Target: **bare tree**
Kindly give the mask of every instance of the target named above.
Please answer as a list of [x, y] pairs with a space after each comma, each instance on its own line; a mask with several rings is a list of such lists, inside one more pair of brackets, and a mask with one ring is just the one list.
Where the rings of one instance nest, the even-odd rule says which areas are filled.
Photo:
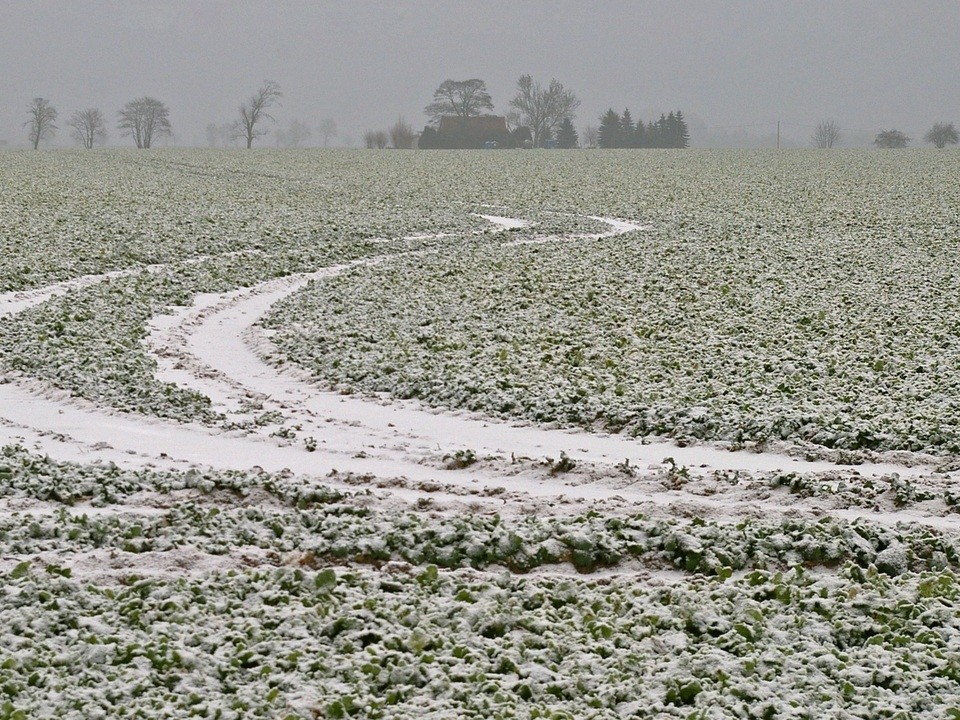
[[221, 141], [220, 127], [215, 123], [207, 123], [205, 130], [205, 134], [208, 147], [216, 147]]
[[816, 148], [832, 148], [839, 143], [842, 135], [839, 125], [835, 120], [824, 120], [817, 125], [812, 136], [811, 141]]
[[952, 123], [945, 123], [937, 122], [924, 136], [924, 140], [933, 144], [936, 148], [940, 149], [944, 148], [947, 144], [957, 144], [960, 139], [958, 132]]
[[58, 116], [57, 110], [51, 105], [49, 100], [38, 97], [32, 100], [27, 110], [29, 118], [23, 125], [29, 129], [29, 139], [33, 149], [37, 150], [40, 142], [53, 136], [57, 127], [55, 123]]
[[86, 149], [92, 149], [97, 141], [103, 142], [107, 139], [106, 123], [101, 111], [95, 108], [75, 111], [68, 120], [68, 124], [72, 129], [71, 136]]
[[324, 147], [328, 147], [330, 139], [338, 135], [338, 130], [336, 122], [331, 118], [326, 118], [319, 124], [319, 132], [323, 139]]
[[911, 139], [906, 134], [898, 130], [883, 130], [875, 136], [874, 144], [877, 148], [892, 149], [899, 149], [906, 148]]
[[512, 133], [522, 125], [522, 121], [521, 114], [515, 110], [511, 110], [505, 113], [505, 120], [508, 131]]
[[411, 149], [415, 136], [412, 126], [401, 116], [389, 129], [390, 142], [395, 149]]
[[438, 121], [443, 115], [454, 115], [462, 119], [480, 115], [482, 110], [493, 110], [492, 100], [484, 81], [476, 78], [460, 81], [450, 79], [444, 80], [434, 93], [433, 100], [425, 109], [425, 113], [434, 121]]
[[304, 143], [309, 140], [312, 134], [310, 128], [304, 123], [293, 118], [288, 125], [286, 131], [278, 131], [278, 139], [287, 147], [299, 147]]
[[214, 147], [221, 146], [225, 147], [232, 143], [237, 139], [233, 137], [233, 126], [230, 122], [221, 124], [209, 123], [205, 129], [205, 133], [208, 147]]
[[364, 134], [363, 138], [365, 147], [369, 149], [384, 149], [388, 142], [388, 136], [386, 132], [381, 130], [379, 131], [368, 130]]
[[251, 149], [254, 139], [267, 135], [267, 131], [256, 126], [263, 120], [276, 121], [268, 112], [271, 107], [279, 104], [282, 93], [278, 84], [273, 81], [265, 81], [255, 94], [239, 107], [240, 117], [235, 121], [234, 130], [235, 136], [245, 140], [247, 149]]
[[510, 106], [520, 113], [523, 124], [530, 128], [533, 138], [534, 147], [540, 147], [546, 139], [553, 136], [556, 127], [563, 119], [572, 118], [580, 102], [572, 92], [568, 90], [556, 79], [552, 79], [547, 87], [543, 88], [538, 81], [536, 84], [528, 73], [518, 79], [516, 96], [510, 101]]
[[589, 125], [583, 128], [582, 133], [583, 141], [586, 147], [593, 148], [597, 147], [599, 139], [599, 131], [597, 126]]
[[172, 128], [169, 119], [169, 110], [163, 102], [153, 97], [144, 96], [127, 103], [119, 113], [120, 120], [118, 126], [122, 135], [132, 137], [137, 148], [149, 149], [155, 140], [160, 137], [172, 135]]

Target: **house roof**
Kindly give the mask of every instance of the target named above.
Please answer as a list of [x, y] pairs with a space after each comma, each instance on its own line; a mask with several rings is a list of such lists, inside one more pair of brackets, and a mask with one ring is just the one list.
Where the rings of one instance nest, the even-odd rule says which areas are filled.
[[463, 118], [456, 116], [445, 116], [441, 117], [438, 130], [439, 134], [458, 134], [462, 132], [471, 135], [489, 135], [507, 132], [506, 121], [504, 116], [485, 115]]

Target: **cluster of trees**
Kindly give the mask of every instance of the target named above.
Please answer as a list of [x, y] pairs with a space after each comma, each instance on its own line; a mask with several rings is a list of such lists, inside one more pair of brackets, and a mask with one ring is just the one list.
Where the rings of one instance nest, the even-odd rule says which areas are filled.
[[611, 108], [600, 119], [600, 124], [595, 133], [591, 129], [588, 140], [594, 142], [602, 148], [687, 148], [689, 144], [689, 131], [684, 117], [680, 109], [661, 116], [657, 121], [645, 123], [641, 120], [634, 121], [628, 108], [621, 115]]
[[534, 81], [528, 73], [518, 79], [516, 93], [509, 104], [520, 124], [528, 128], [532, 136], [533, 147], [542, 147], [547, 140], [558, 139], [554, 137], [555, 132], [564, 121], [571, 121], [580, 104], [573, 92], [568, 90], [555, 78], [545, 87]]
[[[495, 107], [484, 81], [476, 77], [465, 80], [445, 79], [434, 92], [433, 101], [424, 108], [424, 112], [430, 119], [420, 136], [417, 146], [423, 149], [449, 149], [482, 147], [485, 141], [494, 141], [504, 146], [515, 146], [505, 125], [501, 128], [489, 128], [479, 129], [477, 122], [471, 122], [471, 118], [478, 118]], [[455, 122], [444, 125], [443, 117], [453, 118]]]
[[[279, 105], [283, 96], [279, 84], [268, 80], [246, 101], [239, 106], [238, 115], [233, 121], [219, 125], [211, 123], [206, 128], [207, 143], [212, 146], [240, 140], [250, 149], [256, 140], [268, 134], [267, 125], [277, 123], [270, 110]], [[169, 108], [161, 101], [148, 95], [128, 102], [118, 113], [117, 128], [122, 136], [131, 137], [137, 148], [149, 149], [158, 138], [172, 135]], [[73, 112], [67, 121], [72, 137], [87, 150], [105, 142], [108, 137], [106, 120], [102, 112], [95, 107]], [[41, 143], [54, 137], [57, 130], [58, 111], [48, 99], [37, 97], [28, 106], [28, 120], [24, 122], [32, 148], [37, 149]], [[292, 120], [286, 128], [276, 130], [277, 146], [297, 147], [306, 142], [312, 135], [310, 128], [298, 120]], [[337, 133], [336, 123], [330, 118], [321, 123], [319, 130], [326, 146]]]
[[[419, 147], [482, 147], [485, 141], [495, 140], [503, 147], [543, 147], [552, 142], [561, 148], [577, 148], [581, 141], [572, 121], [581, 101], [555, 78], [544, 86], [527, 73], [519, 77], [507, 114], [502, 119], [483, 114], [495, 107], [483, 79], [443, 80], [425, 110], [431, 121], [419, 138]], [[656, 122], [634, 121], [628, 108], [621, 115], [611, 108], [601, 117], [599, 127], [587, 126], [582, 133], [585, 145], [606, 148], [688, 148], [690, 131], [680, 109], [661, 116]], [[283, 94], [277, 82], [266, 80], [240, 107], [233, 121], [219, 125], [211, 123], [206, 128], [208, 145], [242, 141], [248, 150], [259, 139], [268, 134], [267, 124], [277, 124], [271, 110], [280, 105]], [[122, 136], [130, 137], [138, 148], [150, 148], [159, 137], [172, 136], [169, 108], [157, 98], [142, 96], [129, 102], [118, 111], [117, 128]], [[77, 109], [66, 121], [73, 138], [87, 150], [107, 141], [107, 120], [98, 108]], [[38, 96], [28, 105], [27, 135], [34, 150], [55, 135], [59, 113], [49, 100]], [[362, 136], [366, 148], [413, 148], [419, 135], [402, 116], [388, 130], [369, 130]], [[274, 130], [277, 146], [298, 147], [310, 140], [313, 131], [299, 120], [291, 120], [287, 127]], [[836, 120], [824, 120], [816, 126], [810, 141], [817, 148], [831, 148], [841, 143], [842, 131]], [[960, 134], [952, 123], [936, 122], [923, 138], [938, 148], [960, 143]], [[901, 130], [882, 130], [873, 140], [877, 148], [906, 148], [911, 139]], [[338, 131], [335, 121], [326, 118], [319, 127], [325, 148]]]
[[[223, 125], [209, 124], [207, 128], [207, 140], [209, 145], [226, 144], [238, 141], [242, 141], [248, 149], [252, 148], [254, 141], [269, 134], [265, 124], [276, 124], [276, 120], [270, 111], [275, 107], [279, 107], [283, 94], [278, 83], [267, 79], [249, 99], [238, 107], [238, 116], [231, 122]], [[297, 119], [291, 119], [286, 128], [278, 128], [273, 132], [277, 147], [297, 148], [308, 142], [313, 133], [309, 126]], [[330, 139], [338, 135], [337, 123], [332, 118], [326, 118], [319, 124], [318, 131], [323, 140], [324, 147], [328, 147]]]
[[[314, 130], [307, 124], [295, 118], [289, 121], [285, 127], [278, 127], [272, 132], [276, 147], [293, 148], [302, 147], [314, 137]], [[234, 145], [244, 138], [235, 131], [233, 123], [222, 124], [210, 123], [206, 126], [206, 142], [209, 147], [226, 146]], [[328, 148], [330, 140], [338, 135], [337, 123], [331, 117], [322, 121], [316, 129], [319, 135], [323, 140], [323, 146]]]
[[144, 149], [149, 149], [156, 138], [172, 135], [172, 128], [169, 118], [169, 110], [163, 102], [151, 97], [142, 97], [128, 103], [119, 113], [118, 128], [123, 136], [128, 136], [133, 138], [137, 148]]
[[[953, 123], [936, 122], [923, 136], [925, 142], [932, 144], [939, 149], [943, 149], [947, 145], [960, 143], [960, 136]], [[890, 149], [899, 149], [906, 148], [911, 140], [906, 134], [899, 130], [883, 130], [877, 134], [874, 140], [874, 144], [877, 148]]]
[[[279, 84], [271, 80], [266, 80], [248, 100], [240, 105], [237, 116], [233, 122], [223, 127], [227, 140], [244, 142], [247, 149], [252, 148], [254, 141], [267, 135], [269, 131], [264, 124], [276, 124], [276, 119], [271, 113], [272, 108], [280, 106], [283, 95]], [[274, 131], [276, 145], [291, 148], [300, 147], [312, 137], [312, 131], [306, 124], [296, 119], [291, 119], [286, 128], [279, 128]], [[320, 123], [318, 130], [323, 139], [324, 147], [328, 147], [330, 139], [336, 136], [338, 131], [336, 123], [328, 117]]]
[[412, 149], [417, 136], [411, 125], [402, 116], [386, 130], [369, 130], [364, 133], [363, 138], [364, 146], [369, 149], [383, 149], [389, 146], [395, 149]]
[[386, 131], [382, 130], [367, 130], [363, 136], [363, 141], [366, 148], [371, 149], [383, 149], [387, 147], [388, 141], [388, 135]]
[[[172, 128], [169, 118], [169, 110], [165, 104], [155, 98], [144, 96], [131, 101], [120, 110], [117, 127], [123, 136], [131, 137], [138, 148], [149, 148], [156, 138], [172, 135]], [[105, 118], [100, 110], [95, 107], [75, 111], [67, 121], [72, 137], [86, 149], [91, 149], [98, 143], [102, 144], [108, 137]], [[57, 129], [58, 112], [48, 99], [38, 97], [33, 99], [27, 108], [28, 120], [23, 124], [28, 130], [31, 146], [36, 150], [40, 143], [53, 137]]]
[[[474, 147], [486, 140], [494, 140], [502, 147], [513, 147], [525, 144], [541, 148], [554, 139], [560, 144], [559, 131], [566, 121], [572, 129], [572, 119], [580, 103], [576, 95], [555, 78], [545, 85], [524, 74], [518, 79], [514, 96], [509, 100], [505, 126], [495, 129], [492, 123], [484, 137], [476, 137], [475, 126], [468, 121], [494, 109], [494, 104], [484, 81], [478, 78], [463, 80], [445, 79], [434, 92], [433, 101], [424, 108], [431, 121], [421, 135], [419, 147]], [[440, 127], [443, 117], [456, 118], [459, 122], [452, 125], [463, 129], [460, 133]], [[567, 135], [564, 142], [570, 142]]]
[[[503, 139], [491, 137], [499, 142], [501, 147], [512, 147], [524, 144], [534, 147], [544, 147], [549, 143], [561, 148], [580, 147], [580, 136], [572, 123], [581, 101], [558, 80], [552, 79], [545, 86], [526, 73], [518, 79], [514, 96], [509, 101], [506, 115], [507, 135]], [[466, 132], [477, 125], [467, 121], [495, 108], [483, 80], [474, 78], [466, 80], [444, 80], [436, 90], [432, 102], [424, 108], [431, 121], [421, 134], [420, 147], [477, 147], [477, 139]], [[606, 148], [685, 148], [689, 146], [689, 130], [682, 111], [673, 111], [652, 122], [634, 121], [628, 108], [622, 115], [611, 109], [600, 118], [600, 126], [584, 128], [584, 144]], [[441, 119], [457, 118], [464, 129], [463, 137], [444, 137]]]
[[842, 135], [839, 124], [834, 120], [824, 120], [819, 123], [814, 130], [811, 140], [814, 147], [825, 149], [831, 148], [840, 143]]

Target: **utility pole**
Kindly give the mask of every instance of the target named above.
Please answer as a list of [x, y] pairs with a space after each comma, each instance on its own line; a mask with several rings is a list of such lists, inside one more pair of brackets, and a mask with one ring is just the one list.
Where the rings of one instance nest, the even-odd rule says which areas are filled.
[[779, 150], [781, 145], [780, 142], [780, 122], [778, 119], [777, 124], [777, 149]]

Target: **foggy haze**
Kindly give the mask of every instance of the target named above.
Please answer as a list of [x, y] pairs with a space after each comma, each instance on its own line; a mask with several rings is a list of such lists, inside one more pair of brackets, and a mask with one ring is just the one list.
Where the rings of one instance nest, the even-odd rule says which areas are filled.
[[26, 145], [26, 107], [33, 97], [49, 98], [60, 114], [54, 145], [72, 146], [66, 120], [74, 110], [98, 106], [107, 118], [111, 144], [131, 144], [115, 130], [118, 108], [136, 96], [153, 95], [169, 105], [175, 145], [204, 145], [206, 124], [233, 121], [239, 105], [266, 79], [278, 81], [285, 96], [275, 114], [281, 128], [295, 118], [312, 127], [312, 144], [322, 144], [316, 127], [326, 117], [335, 119], [340, 132], [331, 145], [358, 144], [365, 130], [385, 128], [402, 115], [418, 130], [427, 122], [423, 110], [441, 80], [477, 77], [486, 81], [498, 114], [503, 114], [522, 72], [544, 82], [554, 76], [581, 98], [575, 126], [595, 125], [608, 106], [648, 121], [669, 110], [682, 109], [690, 125], [693, 146], [769, 144], [781, 119], [786, 144], [807, 145], [813, 124], [834, 117], [845, 131], [845, 145], [866, 145], [880, 129], [901, 128], [919, 145], [923, 132], [937, 120], [960, 122], [960, 87], [954, 79], [960, 36], [960, 4], [953, 2], [791, 2], [686, 0], [682, 2], [448, 2], [238, 2], [233, 0], [173, 1], [0, 1], [0, 138], [9, 148]]

